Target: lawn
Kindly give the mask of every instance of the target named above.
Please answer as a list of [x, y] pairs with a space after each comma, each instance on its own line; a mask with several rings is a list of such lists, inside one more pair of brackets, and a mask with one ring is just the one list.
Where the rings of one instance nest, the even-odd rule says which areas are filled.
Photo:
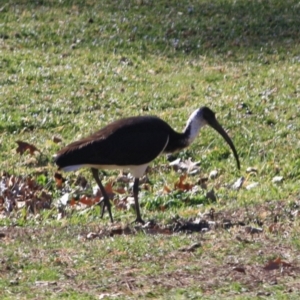
[[[192, 1], [111, 0], [63, 1], [2, 0], [0, 4], [0, 214], [0, 299], [202, 299], [298, 299], [300, 292], [299, 188], [300, 170], [300, 18], [300, 6], [297, 0], [230, 0]], [[234, 158], [228, 146], [213, 130], [205, 127], [190, 147], [170, 157], [161, 155], [150, 166], [140, 186], [140, 205], [146, 225], [132, 224], [136, 213], [130, 207], [132, 192], [130, 174], [111, 171], [103, 172], [103, 181], [110, 194], [115, 221], [112, 225], [107, 214], [101, 220], [99, 207], [93, 205], [99, 196], [93, 194], [95, 183], [89, 170], [68, 173], [58, 172], [53, 162], [53, 155], [62, 147], [97, 130], [116, 119], [136, 115], [156, 115], [168, 122], [175, 130], [182, 131], [190, 114], [202, 105], [210, 107], [233, 140], [241, 160], [241, 170], [237, 170]], [[28, 143], [32, 148], [20, 145], [16, 141]]]

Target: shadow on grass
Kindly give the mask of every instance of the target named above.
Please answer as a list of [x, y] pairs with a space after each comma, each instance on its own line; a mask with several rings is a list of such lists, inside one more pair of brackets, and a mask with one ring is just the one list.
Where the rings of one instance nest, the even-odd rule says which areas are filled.
[[285, 54], [287, 50], [292, 50], [299, 44], [300, 12], [299, 2], [295, 0], [266, 0], [262, 1], [254, 0], [220, 1], [216, 0], [208, 1], [153, 1], [149, 0], [121, 1], [85, 1], [81, 0], [75, 1], [29, 1], [21, 0], [18, 5], [24, 9], [35, 9], [55, 7], [64, 9], [69, 14], [75, 12], [79, 15], [84, 15], [84, 19], [92, 31], [85, 27], [84, 36], [86, 42], [84, 46], [106, 47], [110, 51], [124, 52], [128, 51], [146, 54], [161, 54], [169, 56], [180, 55], [206, 55], [222, 53], [231, 56], [235, 53], [245, 52], [246, 54], [254, 52], [279, 53]]

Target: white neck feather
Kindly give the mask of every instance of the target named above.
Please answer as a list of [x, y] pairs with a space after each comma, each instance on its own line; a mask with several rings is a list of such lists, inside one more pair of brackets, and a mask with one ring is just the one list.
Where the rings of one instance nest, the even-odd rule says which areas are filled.
[[199, 108], [192, 113], [187, 122], [186, 126], [184, 130], [184, 133], [188, 134], [187, 139], [188, 144], [191, 144], [198, 135], [199, 132], [201, 128], [207, 124], [203, 117], [202, 116], [202, 112]]

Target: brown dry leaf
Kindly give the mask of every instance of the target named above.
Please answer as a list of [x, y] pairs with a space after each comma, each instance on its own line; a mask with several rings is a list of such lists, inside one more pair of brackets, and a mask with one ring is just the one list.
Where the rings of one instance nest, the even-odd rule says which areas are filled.
[[109, 237], [110, 235], [111, 237], [115, 235], [127, 235], [132, 233], [132, 230], [128, 227], [117, 226], [112, 228], [111, 229], [109, 233]]
[[72, 198], [69, 202], [70, 207], [71, 206], [75, 206], [76, 205], [76, 201], [72, 196]]
[[[114, 198], [113, 201], [114, 204], [116, 209], [119, 210], [126, 210], [127, 208], [127, 200], [128, 196], [125, 196], [121, 198]], [[100, 197], [99, 200], [100, 202]]]
[[87, 206], [91, 206], [94, 205], [99, 202], [98, 199], [99, 198], [90, 198], [86, 196], [83, 196], [82, 198], [78, 200], [78, 202], [83, 204]]
[[217, 200], [216, 193], [215, 195], [214, 189], [212, 189], [206, 193], [206, 198], [209, 199], [214, 202]]
[[166, 210], [166, 206], [165, 205], [161, 205], [159, 208], [159, 210], [163, 212], [164, 211]]
[[[112, 200], [114, 198], [115, 194], [115, 193], [112, 186], [113, 186], [113, 182], [111, 181], [109, 181], [104, 187], [107, 194], [108, 198]], [[94, 196], [102, 198], [101, 197], [103, 196], [101, 192], [101, 191], [97, 185], [96, 188], [95, 186], [96, 191], [94, 191]]]
[[167, 186], [165, 185], [163, 188], [163, 193], [166, 194], [170, 193], [171, 191], [171, 189]]
[[199, 179], [197, 183], [197, 184], [201, 186], [202, 189], [207, 189], [207, 185], [208, 177], [203, 177]]
[[123, 187], [119, 187], [115, 189], [114, 188], [114, 192], [115, 192], [119, 194], [125, 194], [126, 192], [125, 188]]
[[117, 235], [122, 235], [123, 234], [123, 230], [120, 226], [119, 228], [113, 228], [110, 230], [110, 234], [108, 235], [112, 236]]
[[234, 267], [233, 270], [238, 272], [246, 274], [246, 271], [244, 267]]
[[260, 213], [259, 215], [261, 219], [265, 220], [270, 214], [270, 212], [265, 210], [261, 212]]
[[170, 235], [173, 233], [170, 229], [166, 228], [161, 228], [157, 226], [153, 228], [155, 229], [153, 230], [155, 230], [157, 234], [161, 234]]
[[111, 193], [109, 194], [113, 193], [112, 184], [112, 182], [110, 181], [105, 185], [105, 189], [108, 194]]
[[181, 176], [180, 177], [179, 181], [175, 183], [175, 189], [185, 191], [191, 190], [193, 186], [192, 185], [188, 183], [184, 183], [185, 179], [186, 181], [187, 175], [187, 174]]
[[113, 199], [115, 195], [115, 191], [114, 193], [113, 189], [112, 185], [113, 187], [113, 183], [114, 182], [110, 181], [105, 185], [105, 190], [109, 198], [109, 199]]
[[150, 185], [146, 183], [145, 183], [141, 185], [141, 189], [148, 191], [152, 191], [152, 189], [151, 185]]
[[63, 178], [63, 177], [60, 173], [56, 172], [55, 172], [54, 176], [57, 188], [62, 188], [63, 182], [65, 182], [65, 178]]
[[27, 187], [32, 190], [36, 189], [37, 185], [34, 179], [30, 177], [27, 177], [26, 180]]
[[277, 234], [282, 231], [283, 231], [282, 224], [276, 223], [271, 224], [268, 228], [269, 232], [272, 233]]
[[1, 197], [0, 200], [0, 209], [4, 209], [5, 211], [10, 212], [14, 210], [18, 210], [24, 207], [29, 208], [28, 212], [36, 213], [43, 209], [50, 209], [52, 202], [52, 194], [42, 188], [33, 177], [29, 176], [26, 177], [22, 176], [18, 176], [10, 175], [7, 173], [3, 173], [2, 178], [2, 184], [4, 185], [5, 189], [2, 190], [2, 196], [6, 203], [1, 205]]
[[270, 260], [263, 268], [265, 270], [269, 271], [279, 269], [281, 267], [289, 267], [293, 266], [291, 264], [286, 262], [280, 259], [282, 258], [278, 257], [274, 260]]
[[84, 189], [86, 188], [88, 183], [87, 179], [83, 176], [82, 175], [78, 175], [77, 179], [76, 177], [75, 185], [80, 187]]
[[35, 151], [40, 152], [35, 146], [26, 142], [24, 142], [19, 140], [15, 142], [18, 144], [18, 148], [16, 150], [17, 153], [21, 153], [19, 154], [21, 155], [28, 150], [29, 150], [30, 154], [30, 155], [34, 155], [34, 153]]
[[169, 228], [165, 228], [161, 227], [158, 225], [153, 223], [153, 221], [149, 221], [144, 225], [142, 226], [145, 233], [154, 235], [161, 234], [168, 235], [172, 234], [172, 232]]
[[202, 177], [198, 179], [198, 184], [201, 184], [199, 185], [204, 184], [208, 181], [208, 177]]
[[52, 139], [53, 142], [58, 144], [58, 143], [62, 142], [62, 139], [56, 136], [53, 136]]

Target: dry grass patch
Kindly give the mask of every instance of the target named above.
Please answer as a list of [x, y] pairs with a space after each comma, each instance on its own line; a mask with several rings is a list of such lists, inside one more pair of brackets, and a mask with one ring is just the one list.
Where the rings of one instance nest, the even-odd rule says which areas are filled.
[[[170, 220], [168, 224], [149, 223], [145, 226], [117, 224], [108, 227], [93, 223], [85, 227], [77, 226], [30, 228], [9, 227], [1, 229], [1, 275], [2, 279], [8, 284], [2, 293], [7, 296], [8, 292], [16, 295], [24, 289], [30, 289], [31, 293], [37, 293], [41, 299], [46, 298], [48, 292], [56, 296], [73, 293], [94, 298], [107, 295], [118, 295], [122, 297], [158, 296], [184, 293], [185, 289], [208, 298], [219, 295], [236, 296], [240, 295], [257, 296], [296, 294], [298, 290], [300, 269], [299, 260], [299, 221], [296, 208], [281, 202], [272, 202], [267, 205], [231, 210], [223, 210], [205, 213], [195, 219], [182, 219]], [[194, 226], [200, 223], [204, 226]]]

